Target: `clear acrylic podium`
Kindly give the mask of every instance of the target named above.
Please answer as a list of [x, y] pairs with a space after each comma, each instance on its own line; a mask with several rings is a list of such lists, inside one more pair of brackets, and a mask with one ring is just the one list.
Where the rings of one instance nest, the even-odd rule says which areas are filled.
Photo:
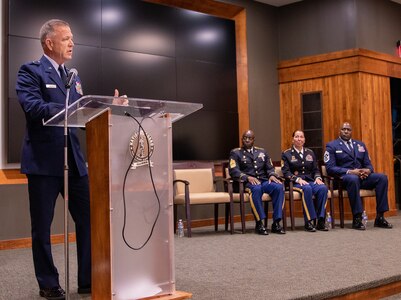
[[[172, 172], [172, 123], [202, 108], [202, 104], [142, 99], [90, 95], [82, 97], [67, 108], [68, 127], [86, 127], [87, 153], [90, 186], [92, 257], [92, 299], [134, 299], [171, 294], [175, 292]], [[65, 110], [44, 123], [50, 126], [64, 126]]]

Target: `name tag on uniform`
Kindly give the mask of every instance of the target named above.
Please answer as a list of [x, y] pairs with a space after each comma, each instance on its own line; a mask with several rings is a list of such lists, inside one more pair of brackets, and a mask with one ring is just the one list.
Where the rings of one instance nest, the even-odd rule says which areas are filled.
[[341, 150], [336, 150], [336, 153], [343, 153], [343, 151]]
[[56, 88], [58, 87], [54, 84], [46, 84], [46, 88]]

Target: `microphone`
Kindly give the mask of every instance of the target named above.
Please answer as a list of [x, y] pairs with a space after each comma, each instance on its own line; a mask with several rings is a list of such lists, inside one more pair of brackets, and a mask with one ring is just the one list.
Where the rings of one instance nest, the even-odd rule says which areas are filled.
[[72, 68], [69, 72], [67, 78], [66, 83], [65, 85], [66, 89], [70, 88], [73, 83], [73, 82], [75, 78], [78, 75], [78, 71], [74, 68]]

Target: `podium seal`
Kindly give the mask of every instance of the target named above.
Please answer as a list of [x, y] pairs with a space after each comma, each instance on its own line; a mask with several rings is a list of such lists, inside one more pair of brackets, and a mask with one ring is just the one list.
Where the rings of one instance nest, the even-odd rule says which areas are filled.
[[142, 166], [149, 165], [153, 168], [153, 163], [150, 159], [153, 153], [154, 149], [154, 145], [152, 137], [147, 133], [145, 134], [141, 129], [139, 132], [135, 132], [132, 136], [129, 143], [129, 149], [130, 153], [133, 158], [133, 161], [131, 165], [131, 169], [135, 169]]

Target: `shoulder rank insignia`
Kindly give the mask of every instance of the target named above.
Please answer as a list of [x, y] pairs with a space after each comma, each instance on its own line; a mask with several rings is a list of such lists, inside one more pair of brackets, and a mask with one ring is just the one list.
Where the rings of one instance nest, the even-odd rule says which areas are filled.
[[230, 159], [230, 167], [231, 169], [236, 167], [236, 161], [234, 159]]
[[330, 155], [328, 151], [325, 151], [324, 156], [324, 162], [327, 163], [330, 159]]

